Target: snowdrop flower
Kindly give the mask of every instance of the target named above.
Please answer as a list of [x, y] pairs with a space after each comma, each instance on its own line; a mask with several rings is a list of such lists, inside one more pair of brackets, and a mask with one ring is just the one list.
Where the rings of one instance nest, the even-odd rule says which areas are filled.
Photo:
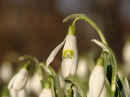
[[41, 93], [39, 97], [54, 97], [52, 93], [52, 90], [49, 88], [44, 88]]
[[10, 83], [9, 81], [8, 89], [11, 90], [19, 91], [24, 88], [27, 82], [28, 78], [28, 73], [27, 69], [23, 68], [11, 79]]
[[76, 38], [74, 34], [75, 34], [75, 26], [73, 25], [74, 26], [70, 26], [68, 30], [68, 33], [66, 37], [63, 42], [56, 47], [51, 53], [47, 59], [46, 64], [48, 66], [51, 64], [55, 57], [62, 47], [63, 47], [62, 56], [61, 70], [62, 72], [63, 77], [66, 78], [66, 77], [74, 75], [76, 73], [77, 65], [78, 56], [77, 47], [77, 43]]
[[90, 95], [87, 97], [100, 97], [103, 89], [104, 88], [105, 78], [104, 71], [104, 67], [100, 65], [96, 65], [94, 68], [94, 69], [91, 74], [90, 76], [89, 85], [89, 91], [88, 95]]
[[0, 78], [1, 78], [3, 82], [8, 82], [12, 75], [13, 75], [13, 71], [10, 63], [8, 62], [4, 62], [0, 68]]
[[61, 68], [63, 77], [66, 78], [66, 77], [74, 75], [76, 71], [77, 67], [78, 54], [77, 50], [77, 46], [76, 37], [72, 34], [68, 34], [66, 37], [65, 45], [64, 46], [63, 50], [63, 54]]
[[88, 64], [86, 59], [84, 58], [80, 58], [79, 61], [78, 65], [77, 72], [78, 77], [82, 78], [86, 78], [88, 76], [89, 70]]

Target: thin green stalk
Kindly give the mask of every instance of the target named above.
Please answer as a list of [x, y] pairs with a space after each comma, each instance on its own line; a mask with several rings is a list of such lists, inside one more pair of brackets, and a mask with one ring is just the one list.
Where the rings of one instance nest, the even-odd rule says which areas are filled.
[[102, 41], [105, 45], [109, 45], [108, 44], [101, 29], [97, 26], [95, 22], [93, 21], [88, 17], [84, 14], [73, 14], [69, 16], [62, 21], [65, 22], [72, 18], [76, 18], [75, 19], [72, 24], [72, 25], [76, 25], [74, 24], [79, 20], [85, 20], [87, 22], [96, 30], [100, 37]]

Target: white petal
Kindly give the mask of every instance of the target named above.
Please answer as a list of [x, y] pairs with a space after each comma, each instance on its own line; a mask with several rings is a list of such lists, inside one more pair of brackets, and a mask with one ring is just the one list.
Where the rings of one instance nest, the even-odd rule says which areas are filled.
[[28, 71], [27, 70], [23, 68], [24, 69], [22, 69], [13, 77], [8, 86], [8, 89], [18, 90], [17, 91], [25, 87], [26, 83], [27, 83], [28, 75]]
[[17, 74], [15, 75], [14, 76], [10, 81], [8, 85], [8, 88], [9, 90], [13, 88], [13, 85]]
[[28, 71], [25, 69], [21, 69], [19, 73], [18, 73], [14, 82], [14, 84], [13, 88], [17, 90], [19, 90], [25, 87], [26, 83], [27, 83], [28, 75]]
[[43, 89], [39, 97], [53, 97], [53, 95], [51, 89]]
[[123, 91], [124, 89], [125, 95], [126, 97], [130, 97], [130, 89], [129, 84], [127, 79], [125, 78], [123, 86]]
[[54, 48], [47, 59], [46, 64], [48, 67], [54, 59], [57, 54], [59, 51], [63, 46], [65, 42], [65, 39], [63, 42], [59, 44], [56, 48]]
[[102, 66], [98, 65], [96, 66], [95, 67], [90, 76], [89, 85], [89, 92], [91, 93], [88, 93], [92, 96], [90, 97], [98, 97], [101, 92], [103, 87], [104, 87], [105, 78], [104, 75], [105, 77], [104, 72], [104, 68]]

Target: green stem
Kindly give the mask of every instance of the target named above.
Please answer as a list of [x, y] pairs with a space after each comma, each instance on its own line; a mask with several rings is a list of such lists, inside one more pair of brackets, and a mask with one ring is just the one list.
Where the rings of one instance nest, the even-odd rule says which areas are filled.
[[76, 22], [81, 19], [81, 20], [85, 20], [87, 22], [96, 30], [100, 37], [102, 41], [105, 45], [109, 45], [108, 44], [101, 29], [95, 24], [97, 23], [93, 23], [95, 22], [90, 19], [90, 18], [83, 14], [74, 14], [70, 16], [69, 16], [62, 21], [65, 22], [69, 20], [71, 18], [75, 18], [75, 19], [72, 24], [73, 25], [75, 25]]

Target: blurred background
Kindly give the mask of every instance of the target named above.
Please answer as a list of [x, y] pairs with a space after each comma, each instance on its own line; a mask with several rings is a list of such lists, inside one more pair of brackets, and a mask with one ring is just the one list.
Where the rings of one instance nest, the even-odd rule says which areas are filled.
[[[0, 65], [0, 87], [7, 83], [14, 73], [13, 71], [17, 71], [12, 68], [18, 66], [16, 60], [18, 56], [27, 55], [31, 55], [36, 57], [40, 60], [45, 60], [48, 56], [52, 49], [56, 47], [64, 38], [67, 32], [67, 28], [71, 22], [65, 23], [63, 25], [62, 21], [65, 17], [74, 13], [83, 13], [87, 14], [90, 18], [94, 20], [103, 31], [109, 43], [111, 48], [113, 49], [116, 54], [118, 61], [121, 66], [130, 66], [130, 41], [129, 43], [130, 35], [130, 0], [0, 0]], [[88, 54], [95, 59], [100, 53], [101, 49], [89, 41], [94, 38], [99, 38], [96, 33], [94, 29], [89, 25], [82, 21], [77, 22], [77, 35], [79, 54]], [[55, 63], [59, 60], [58, 58]], [[9, 64], [13, 64], [13, 67], [12, 66]], [[129, 73], [128, 74], [129, 77]]]

